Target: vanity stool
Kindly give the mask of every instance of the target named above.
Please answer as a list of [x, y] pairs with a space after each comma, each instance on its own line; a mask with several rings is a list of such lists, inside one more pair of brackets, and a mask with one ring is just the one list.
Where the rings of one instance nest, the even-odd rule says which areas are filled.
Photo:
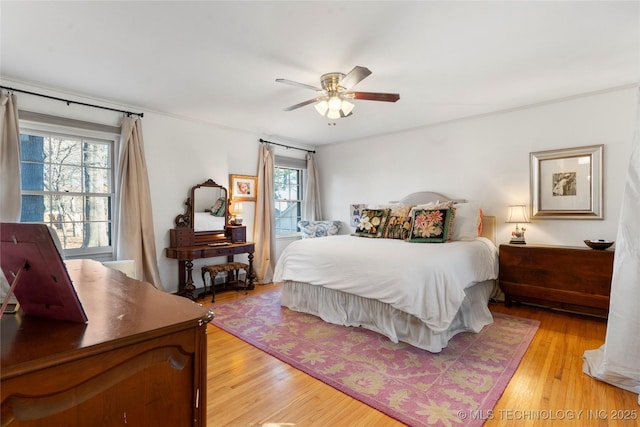
[[233, 273], [235, 282], [239, 284], [239, 270], [245, 270], [245, 276], [243, 286], [244, 294], [247, 295], [247, 280], [250, 275], [249, 265], [241, 262], [230, 262], [228, 263], [203, 266], [201, 270], [205, 293], [206, 293], [206, 285], [205, 274], [208, 273], [210, 280], [212, 295], [212, 302], [215, 302], [215, 279], [218, 273], [226, 272], [229, 273]]

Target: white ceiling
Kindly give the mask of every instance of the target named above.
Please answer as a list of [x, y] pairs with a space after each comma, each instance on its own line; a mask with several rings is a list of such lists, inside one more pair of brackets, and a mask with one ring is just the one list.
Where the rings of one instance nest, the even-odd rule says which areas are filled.
[[[1, 34], [0, 73], [4, 78], [116, 103], [247, 131], [271, 140], [316, 145], [375, 136], [640, 82], [640, 1], [531, 1], [472, 1], [468, 2], [396, 1], [291, 1], [237, 1], [41, 2], [0, 1]], [[373, 73], [353, 90], [400, 93], [398, 103], [357, 101], [352, 117], [331, 121], [321, 117], [311, 105], [286, 113], [283, 108], [314, 97], [314, 91], [274, 82], [278, 77], [318, 86], [321, 73], [350, 71], [355, 65], [367, 66]]]

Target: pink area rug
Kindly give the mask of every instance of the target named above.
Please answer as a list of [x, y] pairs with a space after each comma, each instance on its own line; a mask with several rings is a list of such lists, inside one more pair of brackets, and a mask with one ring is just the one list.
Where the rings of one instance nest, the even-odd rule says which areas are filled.
[[319, 380], [410, 426], [479, 426], [484, 423], [515, 371], [538, 328], [540, 322], [494, 313], [494, 323], [486, 327], [479, 334], [465, 333], [455, 336], [441, 353], [435, 354], [402, 343], [394, 344], [386, 337], [364, 329], [328, 324], [317, 317], [296, 312], [280, 306], [280, 291], [276, 290], [247, 298], [215, 306], [213, 324]]

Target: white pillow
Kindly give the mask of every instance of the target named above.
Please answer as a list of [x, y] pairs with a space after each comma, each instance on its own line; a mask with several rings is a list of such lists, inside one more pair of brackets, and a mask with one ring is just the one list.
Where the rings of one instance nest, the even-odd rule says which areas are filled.
[[476, 240], [481, 219], [480, 216], [480, 208], [478, 204], [473, 202], [467, 203], [458, 203], [453, 206], [455, 212], [452, 229], [451, 240], [456, 241], [471, 241]]

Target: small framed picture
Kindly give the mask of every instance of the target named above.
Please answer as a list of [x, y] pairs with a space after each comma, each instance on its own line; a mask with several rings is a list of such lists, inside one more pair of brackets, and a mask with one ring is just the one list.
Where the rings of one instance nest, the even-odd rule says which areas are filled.
[[229, 180], [231, 199], [241, 201], [256, 201], [257, 191], [257, 176], [239, 175], [231, 174]]
[[530, 153], [530, 170], [532, 218], [541, 219], [603, 219], [603, 198], [602, 193], [603, 145], [588, 146]]
[[362, 210], [366, 208], [366, 204], [354, 204], [350, 205], [350, 226], [355, 227], [359, 224], [361, 217]]

